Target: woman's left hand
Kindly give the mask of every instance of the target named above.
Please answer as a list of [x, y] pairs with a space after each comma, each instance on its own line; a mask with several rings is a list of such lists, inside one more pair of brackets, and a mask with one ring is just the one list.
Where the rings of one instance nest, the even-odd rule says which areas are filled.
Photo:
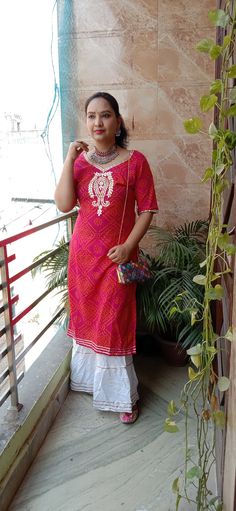
[[126, 244], [123, 244], [112, 247], [109, 251], [107, 255], [114, 263], [120, 264], [124, 263], [128, 261], [130, 257], [130, 250]]

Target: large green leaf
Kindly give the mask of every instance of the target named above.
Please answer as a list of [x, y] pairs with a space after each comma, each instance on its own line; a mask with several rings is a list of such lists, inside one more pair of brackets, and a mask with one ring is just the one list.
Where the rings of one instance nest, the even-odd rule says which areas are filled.
[[199, 51], [205, 53], [209, 53], [210, 50], [212, 46], [216, 45], [215, 44], [214, 40], [207, 38], [205, 38], [203, 39], [197, 43], [196, 48]]
[[202, 111], [203, 112], [207, 112], [212, 108], [214, 107], [218, 100], [217, 96], [215, 94], [212, 94], [208, 95], [203, 95], [200, 100], [200, 107]]
[[210, 90], [211, 95], [213, 92], [214, 94], [217, 93], [221, 92], [222, 86], [222, 80], [218, 79], [215, 80], [211, 83]]
[[215, 26], [219, 26], [223, 28], [225, 28], [229, 22], [230, 20], [230, 18], [228, 14], [222, 9], [216, 9], [208, 12], [208, 16], [211, 21]]
[[202, 122], [200, 118], [195, 117], [184, 121], [184, 127], [188, 134], [195, 134], [199, 132], [201, 130], [202, 126]]

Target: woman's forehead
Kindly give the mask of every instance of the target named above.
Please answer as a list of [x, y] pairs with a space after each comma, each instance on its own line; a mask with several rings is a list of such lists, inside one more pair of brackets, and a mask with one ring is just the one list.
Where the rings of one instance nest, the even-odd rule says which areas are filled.
[[87, 109], [87, 113], [90, 112], [95, 112], [108, 111], [113, 112], [113, 110], [111, 106], [107, 100], [101, 97], [97, 98], [94, 98], [89, 104]]

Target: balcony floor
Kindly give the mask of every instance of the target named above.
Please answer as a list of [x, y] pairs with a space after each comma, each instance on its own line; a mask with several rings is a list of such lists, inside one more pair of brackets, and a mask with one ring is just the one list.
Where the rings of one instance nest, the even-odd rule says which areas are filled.
[[[179, 422], [180, 432], [176, 434], [163, 433], [163, 423], [166, 416], [167, 403], [172, 399], [178, 400], [180, 390], [186, 379], [186, 368], [173, 368], [168, 366], [158, 357], [139, 355], [135, 357], [136, 370], [140, 382], [141, 414], [137, 422], [132, 425], [124, 425], [120, 423], [118, 414], [93, 410], [91, 396], [70, 391], [66, 400], [14, 500], [8, 511], [83, 511], [173, 511], [175, 507], [175, 499], [171, 490], [172, 482], [179, 474], [183, 458], [183, 440], [184, 432], [182, 415]], [[184, 504], [180, 510], [191, 510], [190, 504]]]

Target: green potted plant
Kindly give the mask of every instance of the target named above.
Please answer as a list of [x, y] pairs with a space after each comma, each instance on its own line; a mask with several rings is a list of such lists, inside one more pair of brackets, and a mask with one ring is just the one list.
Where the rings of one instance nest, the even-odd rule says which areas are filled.
[[[151, 260], [152, 279], [139, 286], [137, 290], [138, 319], [144, 319], [147, 329], [155, 338], [158, 344], [157, 349], [161, 346], [161, 351], [166, 354], [168, 362], [175, 365], [182, 364], [185, 356], [185, 350], [201, 342], [202, 320], [199, 310], [204, 299], [203, 287], [194, 282], [193, 278], [199, 271], [199, 265], [205, 258], [205, 244], [208, 228], [208, 222], [204, 220], [198, 220], [169, 230], [158, 227], [152, 226], [150, 230], [157, 253], [156, 257]], [[182, 360], [174, 360], [179, 353]]]
[[61, 295], [59, 304], [55, 312], [56, 313], [60, 310], [62, 310], [56, 322], [65, 328], [66, 328], [68, 322], [69, 312], [69, 308], [67, 286], [67, 272], [68, 258], [69, 244], [64, 237], [56, 244], [56, 249], [44, 251], [34, 258], [34, 262], [46, 256], [48, 257], [42, 263], [31, 271], [33, 278], [37, 273], [42, 272], [46, 274], [46, 283], [47, 289], [57, 290], [57, 294]]

